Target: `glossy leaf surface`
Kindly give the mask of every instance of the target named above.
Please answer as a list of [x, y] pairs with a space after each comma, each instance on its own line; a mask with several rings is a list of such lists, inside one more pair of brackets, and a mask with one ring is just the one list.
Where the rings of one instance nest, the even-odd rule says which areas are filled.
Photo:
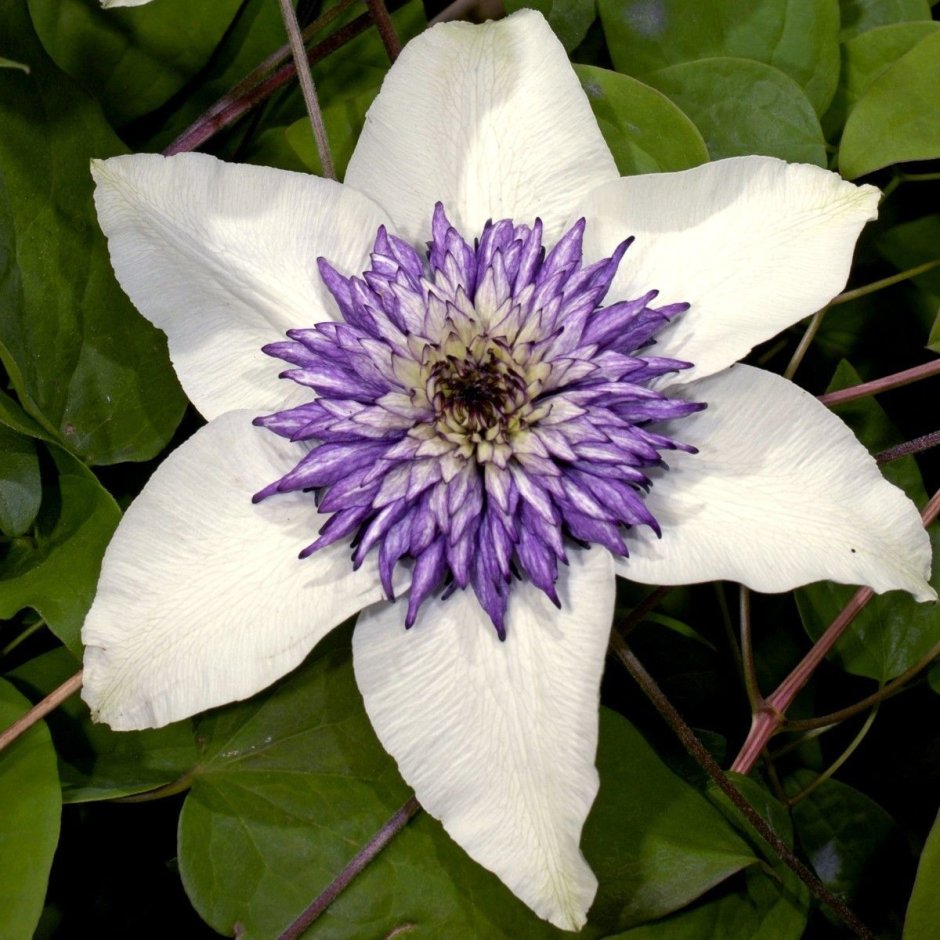
[[[29, 730], [2, 753], [0, 779], [0, 904], [0, 935], [7, 940], [31, 940], [42, 912], [49, 872], [59, 835], [61, 804], [54, 751], [48, 730], [41, 722]], [[27, 711], [31, 704], [8, 683], [0, 678], [0, 728], [5, 728]]]
[[101, 464], [152, 457], [166, 444], [180, 418], [184, 402], [168, 360], [164, 337], [138, 315], [115, 281], [91, 201], [90, 158], [122, 153], [123, 147], [104, 120], [97, 104], [80, 91], [47, 58], [30, 30], [23, 0], [12, 0], [0, 9], [0, 33], [14, 32], [21, 37], [21, 53], [29, 62], [31, 74], [0, 70], [0, 117], [5, 131], [0, 136], [0, 263], [0, 358], [24, 407], [42, 426], [90, 463]]

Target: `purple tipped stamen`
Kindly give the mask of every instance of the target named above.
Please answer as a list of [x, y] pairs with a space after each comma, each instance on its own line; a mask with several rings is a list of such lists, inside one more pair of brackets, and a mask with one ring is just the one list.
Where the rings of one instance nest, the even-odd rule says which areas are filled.
[[289, 340], [267, 345], [263, 351], [292, 365], [282, 376], [314, 390], [317, 399], [255, 421], [287, 439], [315, 443], [291, 471], [256, 494], [255, 501], [283, 492], [314, 489], [320, 510], [333, 514], [301, 558], [341, 539], [352, 539], [354, 565], [376, 550], [380, 579], [391, 600], [394, 568], [405, 559], [413, 563], [406, 624], [412, 626], [426, 597], [471, 587], [502, 638], [513, 579], [525, 577], [560, 606], [555, 587], [566, 538], [585, 544], [599, 543], [620, 556], [629, 554], [625, 535], [638, 524], [660, 531], [642, 496], [651, 484], [645, 469], [662, 465], [661, 450], [692, 448], [652, 431], [648, 425], [689, 415], [705, 405], [669, 398], [649, 385], [655, 378], [690, 366], [680, 361], [641, 354], [665, 325], [689, 305], [647, 306], [657, 293], [601, 306], [631, 239], [621, 243], [610, 258], [582, 267], [583, 219], [577, 223], [546, 254], [540, 220], [530, 227], [505, 220], [487, 224], [473, 247], [451, 226], [440, 203], [433, 214], [427, 265], [409, 245], [379, 229], [368, 270], [361, 278], [343, 276], [321, 258], [320, 275], [339, 306], [341, 321], [288, 332]]

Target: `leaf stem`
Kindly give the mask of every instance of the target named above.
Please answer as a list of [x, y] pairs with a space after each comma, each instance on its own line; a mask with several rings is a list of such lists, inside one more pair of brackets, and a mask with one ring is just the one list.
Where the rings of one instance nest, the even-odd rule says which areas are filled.
[[910, 384], [935, 375], [940, 374], [940, 357], [929, 362], [878, 379], [835, 391], [819, 396], [819, 401], [827, 406], [831, 406], [874, 395]]
[[874, 722], [880, 707], [876, 705], [870, 712], [860, 730], [838, 758], [809, 784], [793, 796], [786, 800], [788, 807], [792, 807], [803, 799], [807, 797], [836, 773], [852, 755], [867, 735]]
[[911, 679], [934, 662], [940, 655], [940, 641], [917, 662], [875, 692], [853, 704], [825, 715], [810, 719], [785, 720], [785, 728], [789, 731], [802, 731], [829, 728], [889, 699], [903, 690]]
[[766, 747], [762, 753], [763, 765], [767, 778], [772, 790], [778, 801], [785, 805], [787, 804], [787, 797], [775, 765], [773, 756]]
[[816, 312], [812, 317], [788, 365], [782, 374], [785, 379], [791, 380], [797, 370], [814, 339], [821, 325], [828, 308], [828, 306]]
[[46, 621], [41, 618], [27, 627], [19, 634], [10, 641], [0, 652], [0, 657], [8, 655], [22, 643], [35, 633], [46, 626]]
[[148, 802], [172, 796], [186, 791], [191, 788], [196, 774], [195, 769], [182, 775], [174, 781], [147, 791], [113, 799], [113, 803], [131, 804]]
[[372, 837], [344, 868], [323, 892], [279, 935], [278, 940], [297, 940], [309, 927], [329, 906], [335, 899], [366, 867], [421, 808], [416, 798], [412, 796]]
[[315, 140], [323, 174], [327, 178], [336, 180], [336, 175], [323, 118], [299, 26], [292, 0], [279, 0], [282, 16], [288, 36], [296, 72]]
[[812, 730], [793, 738], [786, 743], [776, 748], [771, 752], [769, 748], [766, 751], [775, 761], [780, 759], [803, 745], [820, 737], [835, 726], [830, 724], [824, 727], [816, 728]]
[[60, 705], [80, 688], [82, 684], [82, 669], [73, 675], [34, 706], [25, 714], [0, 734], [0, 752], [31, 727]]
[[890, 276], [852, 290], [841, 293], [830, 302], [830, 307], [846, 303], [918, 276], [940, 265], [940, 257]]
[[903, 182], [926, 182], [940, 180], [940, 173], [935, 172], [921, 173], [906, 173], [899, 170], [892, 178], [884, 190], [884, 198], [886, 198], [898, 188]]
[[807, 887], [814, 897], [829, 908], [862, 940], [874, 940], [874, 936], [844, 903], [828, 889], [812, 871], [796, 855], [737, 788], [698, 739], [620, 635], [615, 629], [611, 635], [610, 644], [614, 652], [689, 752], [716, 785], [780, 859]]
[[762, 700], [756, 673], [756, 665], [752, 640], [750, 591], [744, 585], [740, 585], [740, 595], [739, 599], [742, 670], [748, 700], [752, 710], [756, 709]]
[[831, 307], [843, 304], [920, 275], [940, 265], [940, 258], [938, 258], [855, 289], [843, 292], [837, 296], [826, 306], [813, 315], [791, 359], [783, 373], [783, 378], [792, 379], [816, 336], [826, 314]]
[[743, 682], [743, 664], [737, 632], [732, 620], [727, 600], [725, 596], [724, 585], [720, 582], [713, 582], [715, 592], [722, 624], [729, 648], [737, 671]]

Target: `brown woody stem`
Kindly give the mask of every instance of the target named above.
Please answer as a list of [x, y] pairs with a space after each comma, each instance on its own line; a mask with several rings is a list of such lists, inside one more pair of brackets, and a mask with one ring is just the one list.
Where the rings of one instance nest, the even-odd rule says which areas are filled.
[[610, 645], [614, 652], [680, 740], [686, 749], [733, 805], [781, 860], [807, 887], [814, 897], [829, 908], [862, 940], [874, 940], [874, 936], [844, 903], [828, 889], [812, 871], [800, 860], [753, 806], [737, 789], [671, 703], [615, 629], [611, 634]]
[[82, 670], [79, 670], [52, 692], [35, 705], [29, 711], [0, 734], [0, 752], [82, 687]]
[[361, 849], [322, 893], [279, 935], [278, 940], [297, 940], [324, 912], [335, 899], [366, 867], [421, 808], [416, 798], [411, 797], [373, 836], [365, 846]]

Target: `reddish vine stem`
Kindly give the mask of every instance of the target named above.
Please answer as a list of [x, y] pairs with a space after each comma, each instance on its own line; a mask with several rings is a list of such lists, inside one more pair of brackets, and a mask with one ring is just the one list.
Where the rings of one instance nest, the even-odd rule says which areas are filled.
[[[733, 772], [748, 774], [770, 739], [784, 724], [787, 709], [849, 625], [874, 595], [870, 588], [863, 588], [858, 590], [802, 660], [772, 694], [762, 701], [752, 715], [751, 729], [731, 768]], [[940, 490], [930, 500], [922, 513], [922, 521], [926, 528], [940, 515]]]
[[875, 455], [875, 459], [879, 464], [886, 463], [922, 452], [940, 445], [940, 429], [883, 451]]
[[878, 394], [890, 390], [936, 375], [940, 374], [940, 358], [927, 363], [883, 377], [879, 379], [835, 391], [819, 396], [819, 401], [827, 406], [831, 406]]
[[400, 53], [402, 47], [393, 22], [382, 0], [365, 0], [390, 61], [394, 62]]
[[324, 912], [335, 899], [366, 867], [421, 808], [416, 798], [412, 796], [372, 837], [366, 845], [361, 849], [322, 893], [279, 935], [278, 940], [297, 940]]
[[614, 652], [692, 756], [715, 784], [787, 867], [804, 883], [815, 898], [828, 907], [862, 940], [875, 940], [874, 935], [839, 898], [830, 891], [807, 865], [800, 860], [753, 806], [737, 789], [684, 720], [615, 629], [611, 635], [610, 644]]
[[[196, 149], [220, 131], [236, 121], [294, 78], [296, 71], [294, 63], [288, 62], [267, 77], [249, 85], [247, 79], [225, 96], [173, 141], [162, 153], [167, 156]], [[317, 63], [372, 26], [371, 14], [364, 13], [309, 49], [306, 57], [311, 64]]]
[[[251, 91], [274, 70], [290, 58], [291, 54], [290, 44], [285, 44], [273, 52], [263, 60], [258, 65], [194, 122], [177, 140], [181, 140], [192, 132], [196, 131], [205, 122], [225, 110], [228, 105]], [[302, 33], [304, 44], [343, 13], [343, 12], [357, 0], [339, 0], [336, 5], [331, 7], [304, 29]]]
[[0, 752], [77, 691], [82, 686], [82, 670], [79, 670], [52, 692], [35, 705], [29, 711], [0, 734]]

